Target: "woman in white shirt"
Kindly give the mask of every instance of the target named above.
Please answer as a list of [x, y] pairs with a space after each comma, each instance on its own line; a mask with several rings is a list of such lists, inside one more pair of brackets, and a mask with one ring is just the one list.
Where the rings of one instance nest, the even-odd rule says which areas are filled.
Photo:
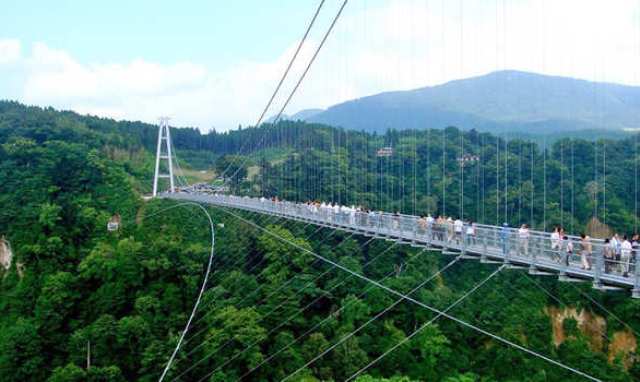
[[624, 235], [623, 240], [621, 244], [620, 253], [621, 254], [620, 258], [622, 270], [624, 277], [628, 277], [632, 248], [631, 242], [628, 239], [626, 235]]
[[518, 237], [520, 246], [520, 250], [519, 252], [525, 256], [528, 256], [529, 242], [529, 230], [527, 225], [526, 224], [522, 224], [518, 231]]
[[558, 227], [554, 227], [554, 230], [550, 237], [551, 243], [551, 245], [552, 257], [558, 260], [560, 259], [560, 255], [559, 255], [561, 248], [561, 239], [559, 229]]

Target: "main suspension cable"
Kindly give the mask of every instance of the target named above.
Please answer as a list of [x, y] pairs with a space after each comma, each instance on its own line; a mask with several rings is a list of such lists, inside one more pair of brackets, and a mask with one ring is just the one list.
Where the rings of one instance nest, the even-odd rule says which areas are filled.
[[211, 270], [214, 256], [215, 236], [215, 231], [213, 221], [208, 211], [201, 204], [197, 203], [188, 202], [186, 203], [180, 203], [185, 205], [188, 204], [196, 206], [202, 211], [204, 212], [210, 224], [211, 236], [211, 245], [210, 254], [206, 270], [202, 284], [197, 298], [189, 318], [174, 350], [167, 363], [158, 381], [162, 382], [171, 367], [176, 355], [179, 350], [183, 340], [190, 327], [192, 321], [196, 313], [206, 287]]
[[[349, 0], [344, 0], [341, 6], [323, 37], [321, 41], [297, 82], [274, 119], [274, 124], [276, 124], [279, 119], [302, 83], [325, 43], [335, 26]], [[249, 157], [245, 157], [242, 163], [230, 178], [234, 178], [244, 165]]]
[[[326, 0], [321, 0], [311, 20], [308, 25], [302, 38], [298, 44], [296, 49], [280, 79], [275, 89], [257, 121], [254, 127], [259, 127], [264, 117], [268, 111], [276, 96], [289, 73], [303, 46]], [[224, 180], [224, 176], [231, 167], [232, 163], [229, 163], [227, 167], [220, 176]], [[244, 145], [245, 147], [252, 140], [247, 140]], [[242, 152], [242, 148], [238, 151]]]

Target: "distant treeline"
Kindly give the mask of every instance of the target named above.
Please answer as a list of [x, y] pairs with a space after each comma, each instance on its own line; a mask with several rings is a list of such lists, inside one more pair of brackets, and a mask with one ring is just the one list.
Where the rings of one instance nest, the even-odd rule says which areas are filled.
[[[624, 139], [567, 138], [538, 142], [513, 137], [518, 135], [501, 136], [450, 127], [439, 130], [389, 130], [383, 135], [347, 130], [297, 121], [283, 121], [275, 125], [265, 124], [258, 128], [243, 128], [223, 133], [213, 131], [203, 134], [196, 128], [172, 128], [173, 145], [188, 165], [199, 168], [212, 167], [245, 166], [237, 175], [249, 175], [245, 182], [233, 181], [246, 192], [299, 200], [319, 199], [407, 213], [454, 215], [484, 223], [499, 224], [505, 221], [513, 225], [528, 223], [539, 229], [560, 225], [577, 234], [594, 218], [621, 232], [637, 231], [638, 165], [638, 135], [631, 135]], [[0, 142], [22, 136], [41, 144], [45, 139], [81, 142], [95, 148], [111, 146], [127, 150], [144, 149], [152, 155], [157, 141], [157, 126], [140, 122], [123, 122], [28, 106], [13, 102], [0, 102]], [[393, 153], [390, 157], [376, 155], [381, 147], [393, 147]]]

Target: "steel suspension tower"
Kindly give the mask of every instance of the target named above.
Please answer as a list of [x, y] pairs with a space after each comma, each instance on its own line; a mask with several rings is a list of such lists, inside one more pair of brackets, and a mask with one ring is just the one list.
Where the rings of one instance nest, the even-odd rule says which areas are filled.
[[[161, 116], [159, 126], [157, 148], [156, 155], [155, 170], [153, 184], [153, 197], [157, 196], [158, 188], [158, 182], [160, 178], [169, 178], [169, 192], [173, 193], [175, 189], [173, 170], [172, 155], [169, 122], [169, 117], [162, 117]], [[166, 168], [168, 169], [168, 173], [160, 173], [160, 166], [161, 160], [166, 160]]]

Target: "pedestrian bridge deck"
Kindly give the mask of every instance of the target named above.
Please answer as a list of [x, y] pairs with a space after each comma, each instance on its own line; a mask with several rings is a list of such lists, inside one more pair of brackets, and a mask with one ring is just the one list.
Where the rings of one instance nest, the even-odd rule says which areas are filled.
[[[505, 263], [514, 268], [523, 268], [536, 275], [558, 275], [560, 280], [570, 282], [582, 281], [591, 282], [594, 288], [603, 290], [632, 289], [632, 296], [640, 299], [640, 267], [635, 266], [636, 257], [635, 253], [624, 259], [605, 259], [603, 255], [604, 241], [597, 239], [590, 239], [593, 249], [591, 253], [584, 253], [579, 237], [571, 236], [561, 244], [560, 249], [553, 249], [550, 233], [530, 230], [528, 239], [519, 238], [518, 229], [476, 224], [475, 235], [468, 235], [465, 228], [457, 234], [450, 224], [425, 225], [418, 216], [393, 214], [381, 212], [369, 213], [365, 212], [335, 213], [330, 209], [318, 209], [302, 203], [196, 192], [163, 193], [161, 197], [209, 204], [276, 216], [312, 224], [374, 237], [399, 241], [410, 245], [441, 251], [445, 254], [474, 258], [484, 262], [494, 262]], [[567, 252], [568, 240], [573, 243], [573, 253]]]

